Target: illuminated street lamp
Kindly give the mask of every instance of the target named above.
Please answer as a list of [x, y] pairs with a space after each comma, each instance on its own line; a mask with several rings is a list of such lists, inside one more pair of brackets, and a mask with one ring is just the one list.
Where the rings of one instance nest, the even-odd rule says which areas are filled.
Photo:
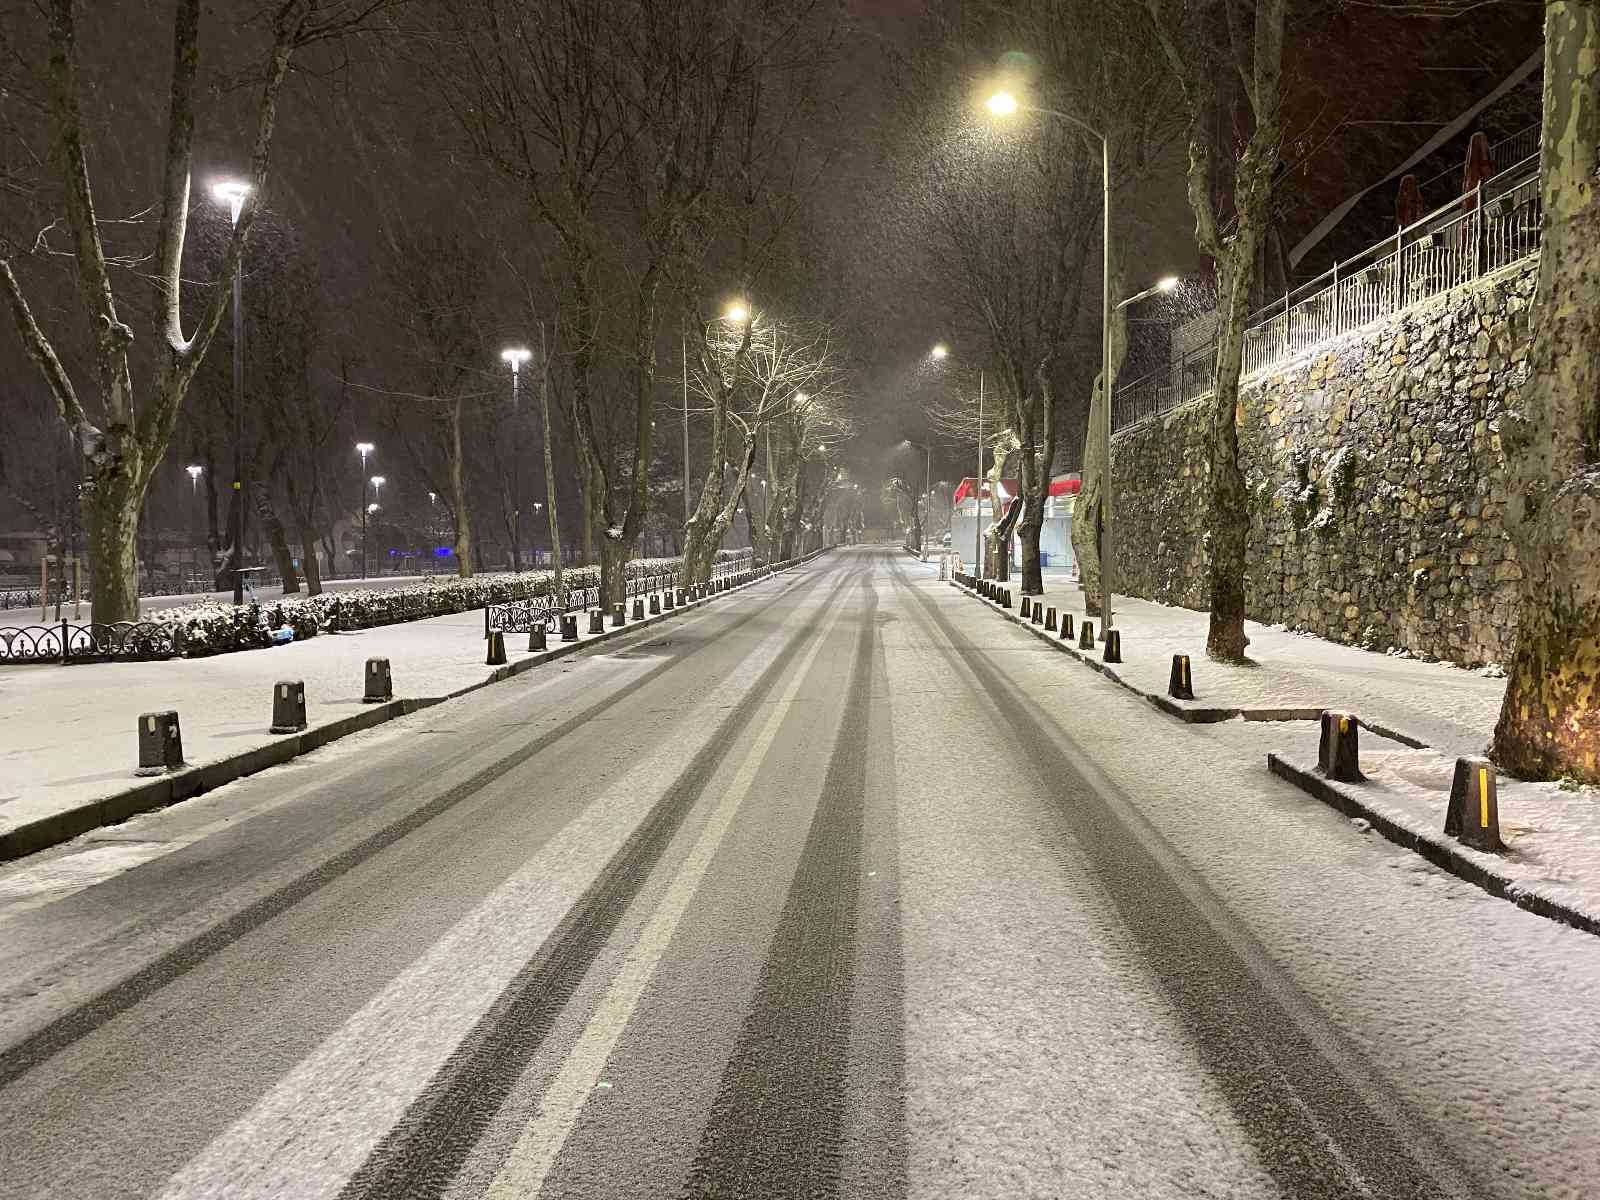
[[[232, 285], [234, 418], [234, 499], [233, 510], [234, 578], [233, 603], [237, 606], [243, 604], [243, 561], [246, 504], [243, 489], [243, 362], [242, 287], [243, 261], [236, 264]], [[251, 190], [250, 183], [233, 180], [218, 180], [211, 187], [213, 198], [228, 207], [233, 228], [237, 228], [244, 204]]]
[[516, 347], [504, 349], [500, 358], [510, 366], [512, 377], [513, 421], [512, 440], [512, 564], [514, 572], [521, 572], [520, 545], [520, 474], [519, 467], [520, 451], [519, 447], [520, 433], [520, 365], [531, 358], [531, 351], [525, 348]]
[[192, 487], [192, 495], [197, 495], [197, 490], [198, 480], [203, 473], [203, 467], [199, 465], [190, 465], [184, 468], [191, 479]]
[[366, 506], [367, 490], [369, 480], [366, 471], [369, 456], [376, 449], [371, 442], [359, 442], [354, 446], [361, 458], [362, 470], [362, 484], [360, 509], [362, 522], [361, 537], [361, 578], [367, 578], [367, 514], [369, 510]]
[[1098, 438], [1101, 452], [1101, 523], [1100, 556], [1103, 636], [1113, 628], [1112, 576], [1113, 560], [1113, 497], [1110, 446], [1111, 418], [1111, 324], [1113, 315], [1111, 269], [1112, 195], [1111, 191], [1109, 142], [1106, 135], [1076, 116], [1061, 111], [1020, 104], [1014, 95], [1002, 89], [988, 97], [987, 106], [992, 115], [1003, 118], [1024, 111], [1067, 121], [1086, 131], [1100, 142], [1102, 154], [1102, 207], [1103, 219], [1102, 252], [1102, 412]]

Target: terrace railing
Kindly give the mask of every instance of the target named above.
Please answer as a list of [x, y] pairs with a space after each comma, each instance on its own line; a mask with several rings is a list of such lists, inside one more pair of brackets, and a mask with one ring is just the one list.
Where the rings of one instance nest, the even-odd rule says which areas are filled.
[[[1336, 265], [1253, 315], [1244, 337], [1242, 381], [1278, 369], [1347, 333], [1395, 315], [1424, 300], [1524, 260], [1538, 253], [1542, 219], [1537, 153], [1445, 205], [1350, 260]], [[1118, 387], [1113, 397], [1113, 428], [1121, 430], [1211, 393], [1216, 348], [1213, 342], [1152, 373]]]

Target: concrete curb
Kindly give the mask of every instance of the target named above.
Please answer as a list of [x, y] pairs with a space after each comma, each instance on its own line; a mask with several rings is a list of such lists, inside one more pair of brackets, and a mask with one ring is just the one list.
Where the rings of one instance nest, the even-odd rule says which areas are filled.
[[722, 592], [695, 600], [645, 620], [584, 637], [578, 642], [564, 643], [493, 670], [482, 680], [437, 697], [407, 697], [369, 706], [356, 714], [323, 723], [244, 752], [161, 776], [112, 794], [0, 832], [0, 862], [10, 861], [57, 845], [98, 828], [117, 824], [142, 813], [162, 809], [310, 752], [331, 742], [495, 684], [538, 666], [615, 638], [630, 635], [770, 579], [776, 575], [811, 561], [827, 550], [815, 552]]
[[1481, 864], [1441, 834], [1438, 839], [1417, 832], [1372, 809], [1361, 797], [1359, 785], [1339, 783], [1328, 779], [1314, 767], [1301, 765], [1274, 753], [1267, 754], [1267, 765], [1270, 772], [1350, 818], [1361, 818], [1391, 842], [1416, 853], [1448, 873], [1522, 909], [1594, 935], [1600, 935], [1600, 919], [1562, 902], [1524, 889], [1513, 880]]

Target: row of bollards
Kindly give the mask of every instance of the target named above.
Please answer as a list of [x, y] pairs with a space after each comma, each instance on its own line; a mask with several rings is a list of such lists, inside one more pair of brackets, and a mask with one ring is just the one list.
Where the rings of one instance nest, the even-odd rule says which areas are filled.
[[[1505, 849], [1499, 830], [1496, 770], [1488, 759], [1476, 756], [1463, 756], [1456, 759], [1446, 812], [1444, 834], [1478, 850], [1498, 853]], [[1365, 777], [1359, 767], [1359, 719], [1352, 714], [1325, 710], [1320, 716], [1319, 769], [1327, 779], [1349, 783], [1365, 783]]]
[[[139, 761], [136, 774], [142, 776], [158, 775], [185, 766], [179, 717], [175, 709], [141, 714], [137, 724]], [[301, 732], [308, 727], [306, 692], [304, 680], [281, 680], [273, 685], [270, 733], [283, 735]], [[388, 659], [371, 657], [365, 665], [363, 703], [387, 702], [393, 699], [392, 679]]]
[[[1444, 833], [1477, 850], [1503, 852], [1505, 847], [1499, 831], [1497, 781], [1494, 765], [1482, 756], [1457, 758], [1446, 813]], [[1353, 714], [1326, 710], [1320, 714], [1319, 771], [1328, 779], [1350, 783], [1366, 782], [1359, 765], [1359, 720]], [[1020, 603], [1019, 616], [1068, 642], [1075, 637], [1074, 616], [1025, 596]], [[1172, 655], [1167, 693], [1174, 699], [1191, 701], [1195, 698], [1190, 655], [1179, 653]], [[953, 578], [960, 585], [1003, 608], [1010, 608], [1010, 591], [998, 583], [958, 571]], [[1103, 661], [1121, 662], [1120, 629], [1103, 630]], [[1092, 651], [1096, 644], [1093, 622], [1085, 618], [1076, 631], [1079, 650]]]
[[[140, 714], [137, 726], [139, 762], [135, 773], [142, 776], [158, 775], [184, 766], [180, 721], [176, 709]], [[772, 573], [768, 571], [748, 571], [689, 588], [667, 589], [648, 597], [648, 615], [659, 615]], [[301, 680], [284, 680], [274, 683], [271, 734], [290, 734], [304, 731], [308, 725], [305, 683]], [[366, 660], [363, 703], [384, 703], [394, 699], [389, 659], [376, 657]], [[503, 631], [491, 631], [488, 636], [487, 665], [504, 665], [507, 661]], [[560, 637], [563, 642], [580, 641], [577, 614], [563, 614], [560, 618]], [[529, 632], [528, 651], [533, 652], [549, 648], [545, 625], [537, 623]], [[590, 634], [604, 632], [604, 611], [598, 608], [590, 611]], [[646, 599], [637, 596], [633, 602], [632, 620], [639, 621], [646, 619]], [[624, 625], [624, 604], [613, 608], [612, 621], [614, 628]]]

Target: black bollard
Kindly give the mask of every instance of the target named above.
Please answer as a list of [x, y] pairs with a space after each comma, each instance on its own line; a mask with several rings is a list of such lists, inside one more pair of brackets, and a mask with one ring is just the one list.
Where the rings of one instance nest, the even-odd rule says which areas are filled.
[[1031, 615], [1031, 601], [1025, 596], [1021, 599], [1019, 615], [1023, 620], [1029, 619]]
[[1104, 632], [1103, 661], [1109, 663], [1122, 663], [1120, 648], [1120, 629], [1111, 629]]
[[1034, 602], [1031, 611], [1033, 624], [1037, 626], [1043, 626], [1044, 606], [1038, 602]]
[[1085, 618], [1080, 628], [1079, 649], [1092, 651], [1095, 647], [1096, 642], [1093, 622]]
[[592, 635], [604, 632], [605, 624], [605, 619], [603, 610], [597, 608], [590, 611], [590, 618], [589, 633]]
[[1346, 782], [1364, 782], [1364, 777], [1359, 769], [1358, 750], [1358, 720], [1350, 714], [1325, 711], [1321, 714], [1320, 727], [1319, 767], [1329, 779]]
[[1057, 609], [1053, 606], [1048, 606], [1046, 610], [1046, 616], [1044, 626], [1045, 630], [1049, 632], [1054, 632], [1057, 628]]
[[175, 709], [141, 714], [138, 721], [139, 764], [135, 773], [141, 776], [159, 775], [169, 770], [184, 766], [179, 718]]
[[622, 603], [614, 605], [612, 613], [611, 622], [612, 629], [624, 626], [626, 622], [625, 607]]
[[504, 642], [504, 637], [501, 631], [496, 630], [491, 632], [488, 639], [488, 646], [486, 658], [486, 665], [502, 665], [508, 662]]
[[279, 681], [273, 688], [273, 713], [269, 733], [280, 734], [299, 732], [307, 727], [307, 717], [304, 682], [297, 681]]
[[662, 593], [660, 599], [660, 604], [662, 611], [671, 611], [675, 608], [673, 591], [669, 588]]
[[562, 615], [561, 620], [561, 641], [566, 642], [574, 642], [579, 640], [578, 621], [576, 615]]
[[633, 602], [632, 614], [631, 619], [636, 622], [644, 620], [646, 613], [643, 599], [636, 597]]
[[389, 660], [385, 658], [369, 658], [366, 665], [363, 702], [368, 703], [388, 702], [393, 698], [392, 679]]
[[1001, 608], [1010, 609], [1012, 606], [1011, 590], [1008, 588], [1002, 591]]
[[1061, 617], [1060, 631], [1060, 635], [1063, 640], [1070, 640], [1074, 635], [1074, 616], [1070, 613], [1063, 613]]
[[1493, 852], [1505, 850], [1498, 830], [1497, 785], [1495, 769], [1487, 759], [1476, 757], [1457, 758], [1447, 811], [1444, 833], [1476, 849]]
[[530, 628], [528, 646], [529, 652], [538, 652], [547, 650], [547, 635], [546, 628], [542, 621], [538, 621]]
[[1194, 700], [1190, 670], [1190, 657], [1184, 654], [1173, 654], [1172, 659], [1168, 691], [1169, 696], [1180, 699]]

